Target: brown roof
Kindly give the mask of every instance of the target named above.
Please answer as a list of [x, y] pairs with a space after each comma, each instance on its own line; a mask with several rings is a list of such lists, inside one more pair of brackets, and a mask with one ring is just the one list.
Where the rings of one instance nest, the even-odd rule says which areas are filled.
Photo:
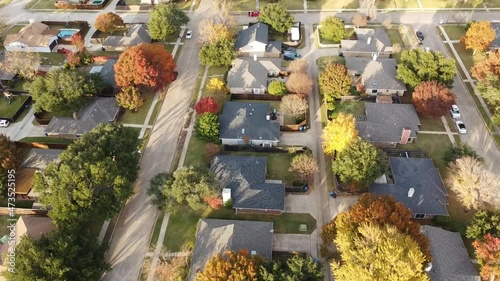
[[40, 239], [43, 235], [48, 233], [55, 229], [55, 225], [51, 222], [53, 221], [48, 217], [30, 216], [20, 216], [16, 224], [16, 235], [17, 241], [20, 241], [20, 238], [25, 235], [29, 235], [34, 239]]
[[16, 188], [15, 193], [19, 195], [27, 195], [30, 191], [31, 190], [34, 177], [36, 170], [36, 169], [25, 168], [21, 168], [16, 175], [17, 182], [16, 183]]
[[22, 43], [26, 45], [34, 47], [39, 46], [47, 46], [51, 41], [53, 37], [58, 34], [52, 34], [55, 32], [49, 31], [49, 26], [39, 22], [35, 22], [28, 25], [22, 29], [16, 34], [10, 34], [5, 37], [4, 45], [10, 45], [11, 43], [18, 42]]
[[41, 35], [45, 30], [49, 29], [49, 26], [40, 22], [34, 22], [30, 24], [29, 24], [22, 29], [20, 31], [18, 34], [31, 35]]

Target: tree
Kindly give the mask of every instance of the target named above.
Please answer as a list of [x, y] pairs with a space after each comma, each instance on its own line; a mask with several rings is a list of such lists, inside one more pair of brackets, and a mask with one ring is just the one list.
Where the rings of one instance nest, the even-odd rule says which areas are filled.
[[324, 280], [322, 265], [311, 257], [305, 254], [294, 254], [290, 257], [286, 258], [286, 259], [268, 263], [260, 268], [259, 275], [260, 280], [265, 281], [289, 281], [296, 280], [319, 281]]
[[384, 174], [387, 169], [385, 154], [370, 143], [362, 140], [350, 144], [346, 149], [339, 152], [333, 163], [333, 171], [339, 178], [342, 184], [351, 186], [351, 191], [367, 191], [368, 186], [376, 179]]
[[488, 82], [488, 76], [492, 75], [500, 78], [500, 67], [498, 67], [500, 64], [500, 50], [495, 50], [497, 51], [490, 52], [488, 56], [483, 60], [479, 62], [475, 63], [475, 64], [471, 69], [471, 75], [479, 81], [484, 83]]
[[88, 98], [97, 94], [102, 90], [95, 82], [99, 79], [94, 76], [85, 76], [78, 72], [73, 70], [58, 69], [49, 71], [46, 76], [39, 76], [29, 84], [29, 91], [35, 101], [34, 107], [37, 112], [43, 110], [48, 112], [52, 112], [62, 110], [78, 110], [88, 99]]
[[346, 35], [346, 30], [345, 32], [344, 24], [341, 19], [338, 18], [333, 16], [330, 16], [326, 18], [321, 22], [321, 27], [319, 31], [321, 38], [331, 41], [340, 43], [340, 40], [344, 39]]
[[86, 50], [85, 45], [84, 38], [80, 32], [75, 32], [71, 37], [71, 44], [77, 48], [77, 52], [85, 52]]
[[376, 0], [359, 0], [359, 7], [358, 12], [361, 14], [366, 16], [368, 20], [374, 20], [376, 17], [377, 13]]
[[98, 16], [95, 21], [94, 26], [97, 30], [106, 33], [111, 33], [111, 34], [124, 29], [126, 28], [123, 20], [120, 16], [116, 14], [111, 12], [107, 12]]
[[28, 80], [33, 80], [36, 76], [36, 72], [41, 64], [41, 58], [39, 54], [32, 52], [17, 52], [5, 52], [4, 60], [0, 62], [0, 70], [1, 70], [7, 73], [17, 73], [21, 77]]
[[199, 42], [203, 45], [212, 45], [223, 39], [230, 40], [231, 38], [231, 33], [229, 29], [228, 24], [220, 16], [216, 16], [211, 18], [205, 19], [200, 23], [199, 28]]
[[116, 95], [117, 104], [124, 108], [136, 112], [143, 106], [145, 100], [139, 90], [139, 89], [133, 86], [130, 86], [122, 88], [120, 93]]
[[217, 78], [213, 77], [215, 78], [210, 78], [210, 79], [206, 86], [206, 90], [210, 91], [213, 94], [227, 94], [229, 91], [228, 87], [226, 86], [225, 82], [218, 78]]
[[290, 166], [289, 171], [298, 174], [301, 179], [305, 182], [307, 181], [310, 176], [319, 171], [319, 168], [317, 163], [313, 158], [311, 155], [303, 153], [298, 155], [293, 158]]
[[449, 88], [442, 84], [435, 81], [421, 82], [414, 90], [412, 97], [415, 107], [417, 112], [421, 113], [425, 117], [439, 117], [443, 116], [448, 113], [452, 105], [455, 104], [455, 95], [451, 92]]
[[268, 89], [269, 94], [277, 96], [282, 96], [286, 94], [287, 92], [287, 90], [285, 82], [277, 80], [274, 80], [269, 84]]
[[312, 93], [313, 83], [312, 79], [311, 78], [307, 73], [301, 72], [294, 72], [289, 75], [286, 83], [286, 87], [288, 91], [293, 93], [305, 95], [309, 95]]
[[189, 267], [188, 257], [172, 257], [170, 258], [162, 258], [160, 263], [156, 269], [155, 276], [154, 280], [163, 281], [177, 281], [186, 280]]
[[482, 21], [480, 22], [475, 22], [471, 24], [469, 29], [466, 32], [464, 36], [462, 36], [460, 40], [463, 46], [467, 49], [473, 49], [473, 56], [477, 50], [485, 50], [489, 49], [491, 43], [495, 38], [495, 31], [492, 27], [489, 21]]
[[477, 159], [483, 162], [482, 156], [481, 158], [474, 149], [467, 144], [459, 144], [450, 147], [445, 151], [442, 160], [448, 165], [455, 162], [458, 158], [463, 158], [461, 157], [469, 156]]
[[210, 259], [203, 272], [199, 272], [196, 277], [196, 281], [207, 281], [230, 280], [239, 281], [237, 280], [254, 281], [258, 281], [258, 270], [263, 261], [258, 255], [250, 255], [247, 249], [243, 249], [238, 251], [227, 251], [222, 254], [218, 254]]
[[383, 25], [386, 30], [390, 30], [393, 26], [392, 22], [390, 18], [386, 18], [382, 23], [382, 27]]
[[258, 17], [258, 21], [264, 23], [268, 24], [272, 29], [280, 33], [286, 33], [292, 26], [295, 21], [294, 16], [290, 13], [287, 10], [282, 4], [276, 3], [272, 3], [263, 7], [260, 12], [260, 16]]
[[299, 95], [291, 94], [290, 94], [283, 97], [281, 102], [280, 105], [280, 109], [282, 113], [286, 115], [290, 115], [296, 117], [306, 114], [309, 108], [308, 105], [307, 100]]
[[212, 113], [205, 113], [196, 118], [195, 129], [196, 137], [199, 139], [209, 141], [214, 141], [218, 139], [219, 135], [219, 120], [218, 116]]
[[148, 87], [154, 90], [158, 90], [162, 88], [168, 83], [174, 80], [174, 70], [176, 66], [175, 62], [172, 56], [162, 45], [156, 44], [142, 44], [137, 46], [131, 47], [125, 50], [120, 56], [114, 67], [116, 84], [121, 87], [134, 86], [143, 86]]
[[337, 117], [328, 123], [324, 129], [321, 137], [323, 141], [323, 149], [325, 153], [329, 154], [333, 154], [337, 151], [340, 152], [347, 148], [351, 144], [359, 140], [358, 132], [355, 125], [356, 122], [354, 116], [350, 114], [345, 114], [341, 112]]
[[159, 41], [166, 41], [168, 37], [174, 34], [179, 32], [182, 25], [186, 25], [189, 21], [189, 17], [174, 3], [159, 3], [152, 10], [148, 24], [148, 30], [150, 35], [152, 39]]
[[484, 238], [484, 242], [480, 241], [474, 241], [473, 245], [475, 249], [476, 255], [482, 265], [481, 269], [480, 274], [483, 280], [498, 280], [496, 279], [500, 274], [500, 238], [494, 237], [490, 234], [487, 234]]
[[422, 82], [435, 81], [446, 85], [451, 86], [456, 73], [455, 62], [452, 58], [447, 58], [442, 54], [438, 52], [428, 51], [419, 48], [419, 49], [404, 50], [401, 54], [400, 61], [397, 67], [397, 75], [396, 77], [411, 87], [415, 87]]
[[343, 64], [339, 64], [329, 63], [319, 75], [318, 80], [318, 84], [321, 92], [324, 98], [327, 103], [328, 109], [333, 110], [334, 108], [335, 99], [337, 99], [341, 97], [349, 94], [349, 91], [352, 85], [352, 81], [351, 77], [347, 74], [347, 69]]
[[118, 213], [124, 203], [133, 193], [133, 186], [139, 170], [139, 156], [137, 149], [139, 142], [137, 134], [133, 129], [114, 124], [102, 124], [82, 136], [60, 154], [58, 162], [50, 163], [43, 172], [35, 175], [33, 186], [36, 191], [40, 193], [40, 201], [45, 205], [50, 205], [52, 208], [49, 215], [57, 226], [62, 227], [87, 221], [97, 216], [109, 218]]
[[307, 71], [308, 64], [306, 60], [304, 59], [297, 59], [299, 60], [294, 60], [289, 63], [288, 67], [288, 71], [289, 71], [293, 73], [306, 73]]
[[223, 39], [218, 41], [214, 44], [208, 45], [203, 46], [200, 50], [199, 54], [202, 65], [215, 66], [225, 66], [230, 65], [236, 56], [234, 49], [234, 40]]
[[479, 210], [475, 215], [473, 219], [468, 226], [466, 232], [466, 237], [470, 239], [481, 240], [488, 234], [492, 235], [494, 237], [500, 238], [500, 212], [492, 212], [483, 210]]
[[482, 163], [478, 159], [468, 156], [458, 159], [449, 166], [451, 172], [447, 179], [448, 185], [458, 198], [465, 208], [470, 209], [477, 209], [484, 208], [488, 209], [500, 206], [500, 199], [497, 195], [500, 186], [500, 182], [498, 176], [486, 169]]
[[353, 25], [357, 28], [366, 26], [368, 22], [368, 20], [367, 16], [364, 15], [359, 13], [355, 13], [352, 17], [352, 19], [351, 20]]
[[219, 106], [216, 100], [212, 97], [205, 97], [195, 104], [194, 108], [197, 114], [211, 113], [215, 114], [219, 112]]
[[9, 182], [9, 174], [12, 174], [13, 170], [17, 169], [20, 165], [21, 157], [19, 157], [20, 153], [15, 143], [9, 139], [6, 135], [0, 134], [0, 198], [3, 198], [6, 194], [10, 182], [12, 182], [12, 177]]

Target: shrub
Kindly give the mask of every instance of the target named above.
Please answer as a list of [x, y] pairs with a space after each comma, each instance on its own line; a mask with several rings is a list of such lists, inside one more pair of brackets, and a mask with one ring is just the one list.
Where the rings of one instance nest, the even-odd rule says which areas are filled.
[[207, 141], [217, 141], [219, 134], [219, 123], [218, 116], [212, 113], [205, 113], [200, 115], [196, 121], [195, 125], [195, 129], [196, 137], [199, 139]]
[[216, 100], [212, 97], [205, 97], [200, 100], [194, 107], [195, 110], [197, 114], [212, 113], [217, 113], [220, 109], [218, 104]]
[[276, 96], [282, 96], [286, 94], [287, 92], [286, 86], [285, 82], [274, 80], [269, 85], [268, 90], [269, 94]]

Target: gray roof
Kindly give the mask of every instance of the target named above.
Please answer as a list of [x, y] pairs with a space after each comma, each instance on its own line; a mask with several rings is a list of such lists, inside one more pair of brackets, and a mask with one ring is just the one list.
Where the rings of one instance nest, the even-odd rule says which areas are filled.
[[375, 142], [399, 142], [404, 127], [411, 128], [411, 132], [410, 137], [416, 138], [416, 133], [419, 129], [420, 121], [416, 112], [413, 104], [393, 104], [371, 103], [365, 103], [366, 120], [362, 121], [360, 120], [356, 121], [356, 127], [359, 133], [360, 137], [368, 141]]
[[490, 45], [490, 49], [491, 48], [497, 49], [500, 48], [500, 23], [491, 23], [492, 26], [494, 30], [496, 35], [495, 38]]
[[273, 58], [259, 59], [256, 61], [251, 58], [237, 58], [232, 62], [232, 66], [228, 73], [227, 82], [229, 88], [256, 88], [267, 87], [268, 83], [268, 74], [279, 74], [281, 67], [281, 58]]
[[48, 164], [57, 160], [59, 156], [64, 150], [58, 149], [43, 149], [33, 148], [28, 155], [23, 163], [22, 163], [21, 167], [27, 168], [42, 169], [46, 168]]
[[[415, 214], [438, 215], [448, 216], [447, 206], [447, 193], [438, 170], [434, 165], [432, 159], [422, 158], [413, 158], [395, 157], [389, 159], [392, 172], [394, 179], [394, 184], [390, 183], [384, 184], [375, 183], [371, 185], [370, 192], [379, 195], [393, 195], [397, 201], [403, 203], [407, 207]], [[408, 197], [408, 192], [410, 188], [414, 188], [414, 193], [412, 197]]]
[[[384, 29], [380, 28], [376, 28], [372, 29], [368, 28], [356, 28], [355, 31], [358, 40], [341, 40], [341, 46], [344, 51], [365, 52], [385, 52], [392, 51], [392, 45], [390, 40], [387, 34]], [[371, 36], [371, 41], [368, 45], [368, 40]]]
[[111, 47], [121, 47], [119, 46], [127, 47], [136, 46], [140, 44], [147, 43], [151, 43], [151, 37], [150, 37], [145, 24], [132, 24], [129, 28], [127, 34], [124, 36], [108, 36], [104, 41], [102, 45], [106, 47], [106, 46]]
[[281, 53], [282, 49], [282, 42], [278, 41], [269, 41], [269, 42], [266, 46], [266, 52], [269, 53]]
[[103, 66], [100, 72], [100, 75], [104, 82], [114, 87], [116, 87], [115, 75], [114, 66], [116, 64], [117, 60], [113, 59], [108, 59], [104, 65]]
[[460, 234], [455, 232], [452, 232], [436, 227], [425, 225], [421, 227], [422, 231], [430, 240], [430, 249], [432, 257], [432, 268], [429, 273], [430, 281], [479, 281], [480, 278], [476, 269], [471, 261]]
[[91, 103], [83, 108], [78, 114], [79, 118], [75, 119], [71, 117], [53, 117], [45, 130], [45, 133], [52, 134], [62, 134], [81, 135], [91, 130], [102, 123], [109, 123], [114, 121], [119, 110], [119, 107], [116, 102], [116, 99], [112, 97], [98, 97]]
[[260, 43], [267, 44], [268, 42], [268, 25], [263, 23], [256, 23], [243, 30], [238, 33], [235, 43], [235, 49], [239, 49], [255, 41], [262, 42]]
[[246, 249], [251, 252], [252, 251], [270, 261], [272, 257], [273, 222], [246, 221], [239, 220], [199, 219], [198, 228], [196, 238], [188, 280], [194, 281], [198, 270], [203, 271], [210, 258], [227, 250], [238, 251], [236, 250]]
[[403, 82], [396, 78], [397, 73], [396, 72], [397, 61], [395, 59], [379, 58], [375, 61], [369, 58], [345, 57], [346, 61], [346, 66], [351, 74], [357, 74], [361, 75], [365, 88], [387, 90], [399, 90], [406, 91], [406, 87]]
[[266, 102], [225, 102], [222, 113], [219, 117], [220, 127], [219, 137], [225, 139], [242, 139], [244, 135], [248, 136], [252, 140], [259, 140], [278, 141], [280, 134], [280, 126], [278, 120], [266, 120], [266, 114], [271, 113], [270, 104]]
[[276, 210], [284, 211], [285, 191], [283, 183], [266, 183], [267, 157], [236, 156], [232, 155], [218, 155], [213, 158], [211, 164], [211, 169], [215, 174], [221, 189], [226, 188], [230, 188], [234, 208], [251, 209]]

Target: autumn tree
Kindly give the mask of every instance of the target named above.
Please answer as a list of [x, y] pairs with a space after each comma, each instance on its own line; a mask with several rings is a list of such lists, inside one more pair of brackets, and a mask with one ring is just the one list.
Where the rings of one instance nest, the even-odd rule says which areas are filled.
[[290, 94], [283, 97], [280, 104], [280, 110], [283, 114], [292, 116], [297, 117], [307, 113], [309, 108], [307, 100], [303, 97], [299, 95], [294, 94]]
[[466, 237], [470, 239], [481, 240], [488, 234], [492, 235], [494, 237], [500, 238], [500, 212], [494, 212], [483, 210], [479, 210], [475, 215], [471, 222], [467, 227], [466, 233]]
[[319, 168], [317, 162], [313, 159], [312, 155], [311, 155], [303, 153], [294, 157], [290, 165], [289, 171], [298, 174], [302, 181], [307, 182], [308, 178], [315, 173], [319, 171]]
[[268, 89], [268, 93], [272, 95], [278, 96], [282, 96], [286, 94], [287, 92], [287, 90], [285, 82], [277, 80], [274, 80], [269, 84]]
[[234, 50], [234, 40], [222, 39], [216, 42], [217, 43], [202, 46], [199, 52], [199, 55], [202, 65], [215, 66], [225, 66], [230, 65], [236, 56], [236, 52]]
[[439, 117], [443, 116], [448, 113], [452, 105], [455, 104], [455, 96], [448, 87], [442, 84], [435, 81], [421, 82], [414, 90], [412, 97], [415, 107], [417, 112], [421, 113], [425, 117]]
[[496, 50], [489, 53], [487, 57], [483, 60], [479, 62], [475, 63], [475, 65], [471, 68], [471, 72], [472, 76], [478, 80], [478, 81], [483, 83], [488, 82], [488, 76], [492, 75], [500, 78], [500, 50]]
[[287, 80], [286, 83], [286, 87], [288, 91], [293, 93], [305, 95], [309, 95], [312, 93], [313, 85], [313, 81], [312, 79], [307, 73], [303, 72], [294, 72], [289, 75]]
[[449, 147], [446, 151], [445, 150], [442, 160], [448, 165], [455, 162], [458, 159], [463, 157], [468, 156], [475, 158], [481, 161], [482, 162], [483, 160], [472, 147], [467, 144], [460, 144]]
[[186, 280], [189, 266], [188, 257], [172, 257], [170, 258], [161, 258], [160, 263], [156, 269], [155, 276], [154, 280], [163, 281], [175, 281]]
[[341, 97], [349, 94], [349, 91], [352, 85], [352, 81], [351, 77], [347, 74], [347, 69], [343, 64], [339, 64], [329, 63], [320, 73], [318, 79], [318, 83], [320, 91], [323, 96], [329, 110], [333, 110], [334, 108], [335, 100]]
[[225, 10], [209, 18], [202, 20], [199, 26], [199, 42], [203, 45], [210, 45], [214, 44], [219, 41], [224, 39], [229, 40], [231, 39], [231, 33], [228, 26], [234, 23], [233, 17], [229, 15], [227, 11]]
[[374, 20], [376, 17], [377, 13], [376, 0], [359, 0], [359, 7], [358, 12], [362, 15], [366, 16], [368, 20]]
[[214, 78], [211, 78], [205, 87], [210, 93], [215, 94], [226, 94], [230, 91], [229, 90], [225, 82], [222, 80], [218, 78], [212, 77]]
[[459, 201], [468, 209], [478, 209], [487, 208], [485, 209], [497, 208], [500, 204], [500, 198], [498, 195], [498, 191], [500, 188], [500, 180], [497, 175], [486, 169], [480, 160], [469, 156], [458, 159], [448, 167], [451, 172], [446, 181], [448, 185], [458, 198]]
[[289, 69], [287, 70], [293, 73], [306, 73], [307, 71], [308, 64], [306, 60], [304, 59], [298, 59], [290, 62], [287, 68]]
[[357, 28], [363, 27], [367, 25], [368, 21], [368, 19], [366, 15], [361, 14], [358, 12], [353, 15], [351, 20], [353, 25]]
[[278, 259], [275, 261], [267, 263], [265, 265], [260, 267], [259, 274], [259, 280], [264, 281], [293, 281], [297, 280], [318, 281], [324, 280], [322, 265], [310, 256], [303, 254], [295, 254], [285, 259]]
[[488, 101], [488, 102], [492, 108], [496, 108], [493, 119], [494, 123], [500, 124], [500, 53], [500, 49], [490, 53], [483, 61], [476, 63], [471, 69], [471, 75], [479, 81], [476, 85], [478, 90], [483, 98]]
[[77, 52], [84, 52], [86, 51], [84, 39], [83, 35], [79, 32], [75, 32], [71, 37], [71, 44], [77, 48]]
[[116, 84], [121, 87], [134, 86], [142, 86], [157, 90], [162, 88], [174, 79], [174, 70], [176, 66], [175, 62], [171, 54], [160, 44], [142, 44], [127, 49], [122, 53], [114, 66]]
[[211, 113], [215, 114], [218, 113], [220, 108], [216, 100], [212, 97], [204, 97], [199, 101], [195, 104], [194, 108], [197, 114]]
[[329, 154], [333, 154], [336, 152], [340, 152], [347, 148], [351, 144], [357, 142], [359, 139], [358, 132], [355, 125], [356, 123], [354, 116], [350, 114], [345, 114], [341, 112], [337, 117], [328, 123], [324, 129], [321, 137], [323, 141], [323, 149], [325, 153]]
[[219, 155], [221, 151], [220, 146], [216, 144], [212, 143], [208, 143], [205, 147], [206, 163], [208, 164], [214, 156]]
[[[10, 182], [15, 182], [15, 171], [12, 173], [15, 169], [19, 167], [21, 159], [19, 156], [20, 151], [18, 149], [15, 142], [11, 141], [10, 138], [3, 134], [0, 134], [0, 198], [5, 197], [9, 183], [9, 174], [13, 174], [10, 176]], [[11, 177], [14, 176], [14, 178]]]
[[338, 18], [333, 16], [330, 16], [326, 18], [321, 22], [321, 26], [318, 30], [321, 37], [321, 38], [326, 40], [331, 41], [338, 43], [343, 39], [346, 37], [346, 33], [345, 29], [344, 24], [341, 19]]
[[189, 17], [174, 3], [166, 3], [162, 2], [157, 5], [155, 5], [151, 13], [148, 24], [148, 30], [150, 35], [152, 39], [159, 41], [166, 41], [170, 36], [179, 32], [182, 25], [186, 25], [189, 21]]
[[260, 16], [258, 17], [258, 21], [267, 24], [274, 30], [280, 33], [286, 33], [292, 26], [295, 21], [294, 17], [291, 13], [287, 11], [286, 7], [279, 3], [272, 3], [264, 6], [260, 11]]
[[123, 20], [120, 16], [116, 14], [111, 12], [107, 12], [98, 16], [95, 21], [94, 26], [97, 30], [106, 33], [114, 33], [118, 31], [122, 30], [126, 28]]
[[481, 266], [480, 274], [482, 279], [486, 281], [496, 280], [500, 275], [500, 238], [494, 237], [490, 234], [488, 234], [484, 237], [484, 241], [480, 241], [476, 240], [473, 243], [477, 257]]
[[133, 86], [128, 86], [121, 89], [121, 92], [116, 95], [116, 98], [118, 105], [133, 112], [137, 112], [144, 104], [145, 99], [144, 98], [140, 92], [139, 89]]
[[202, 140], [209, 141], [216, 141], [219, 136], [219, 132], [220, 128], [218, 116], [212, 113], [204, 113], [197, 118], [195, 124], [195, 134], [197, 138]]
[[489, 21], [482, 21], [480, 22], [475, 22], [471, 24], [469, 29], [466, 31], [465, 35], [461, 37], [460, 41], [466, 49], [473, 49], [473, 56], [477, 50], [485, 50], [489, 49], [491, 43], [495, 38], [495, 31], [492, 27]]
[[41, 64], [41, 58], [38, 53], [30, 52], [15, 52], [5, 52], [5, 56], [3, 61], [0, 61], [0, 70], [1, 70], [7, 73], [14, 73], [25, 79], [30, 80], [34, 79], [36, 76], [36, 72]]

